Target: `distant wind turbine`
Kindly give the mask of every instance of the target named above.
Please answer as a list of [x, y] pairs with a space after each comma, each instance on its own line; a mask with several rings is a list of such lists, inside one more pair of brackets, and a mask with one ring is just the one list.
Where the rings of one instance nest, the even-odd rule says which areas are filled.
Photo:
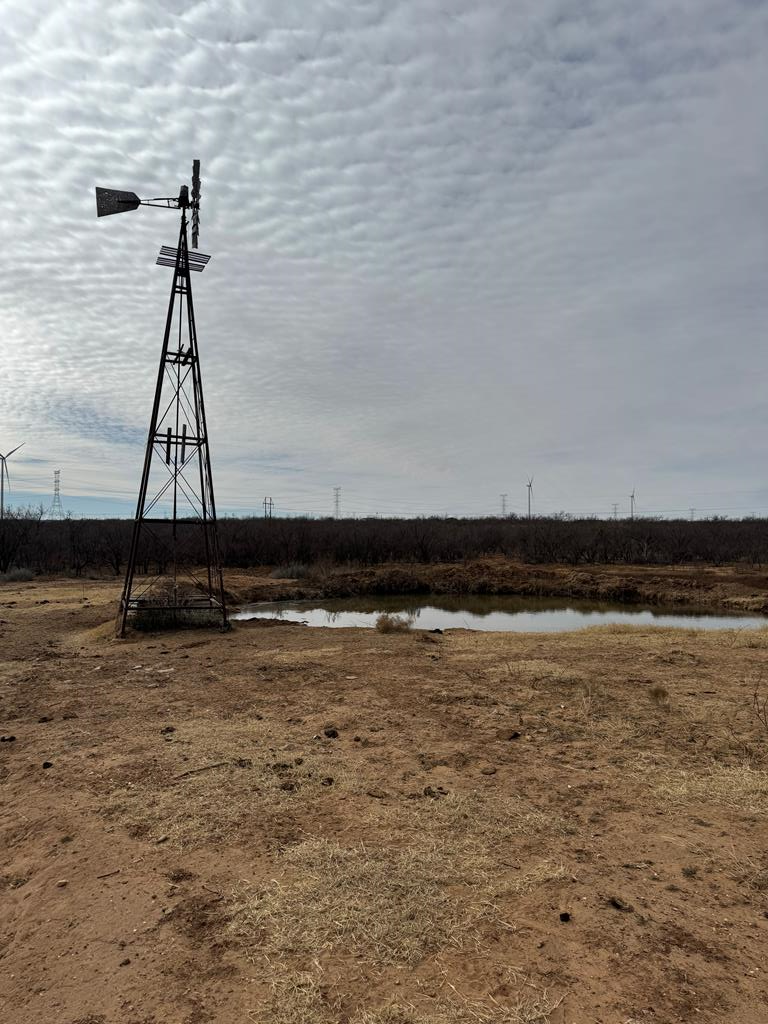
[[0, 455], [0, 520], [4, 519], [4, 496], [5, 482], [7, 479], [9, 492], [10, 490], [10, 480], [7, 467], [7, 459], [23, 446], [23, 442], [5, 455]]
[[634, 486], [630, 496], [631, 508], [631, 519], [634, 520], [635, 506], [635, 489]]
[[528, 495], [528, 519], [532, 518], [531, 517], [531, 503], [532, 487], [534, 478], [532, 476], [527, 483]]

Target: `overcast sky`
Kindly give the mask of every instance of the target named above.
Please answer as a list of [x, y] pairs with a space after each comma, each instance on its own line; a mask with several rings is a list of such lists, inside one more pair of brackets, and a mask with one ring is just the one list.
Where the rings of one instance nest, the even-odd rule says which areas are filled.
[[220, 512], [258, 512], [266, 494], [280, 511], [332, 512], [334, 485], [342, 488], [342, 513], [498, 513], [506, 491], [509, 511], [523, 510], [530, 475], [536, 511], [626, 512], [635, 486], [639, 511], [768, 512], [765, 445], [768, 438], [768, 2], [753, 0], [423, 0], [183, 2], [179, 0], [4, 0], [0, 6], [0, 353], [0, 453], [27, 442], [9, 462], [13, 502], [50, 502], [54, 469], [61, 468], [64, 509], [101, 514], [133, 511], [172, 273], [153, 264], [159, 244], [175, 244], [177, 216], [152, 209], [96, 220], [93, 186], [125, 187], [146, 196], [175, 194], [198, 156], [202, 163], [201, 249], [213, 258], [193, 281], [217, 501]]

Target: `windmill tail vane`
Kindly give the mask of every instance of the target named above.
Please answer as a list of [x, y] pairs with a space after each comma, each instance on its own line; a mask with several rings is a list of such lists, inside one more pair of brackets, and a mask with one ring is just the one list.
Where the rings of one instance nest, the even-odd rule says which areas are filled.
[[[182, 185], [177, 197], [141, 200], [136, 193], [97, 188], [97, 216], [101, 217], [146, 206], [173, 209], [181, 212], [178, 245], [161, 247], [156, 264], [174, 269], [131, 541], [117, 623], [117, 634], [123, 636], [129, 619], [138, 624], [172, 625], [217, 623], [224, 629], [228, 624], [205, 411], [190, 272], [203, 272], [211, 257], [199, 252], [200, 160], [193, 161], [191, 199], [188, 185]], [[192, 253], [190, 249], [187, 212], [191, 211]]]

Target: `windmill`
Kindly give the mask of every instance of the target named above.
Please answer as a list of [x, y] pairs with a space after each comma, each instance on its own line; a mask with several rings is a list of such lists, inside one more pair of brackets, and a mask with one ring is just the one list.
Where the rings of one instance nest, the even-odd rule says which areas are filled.
[[[96, 188], [97, 217], [139, 209], [139, 205], [180, 211], [180, 227], [177, 247], [162, 246], [156, 264], [174, 269], [160, 361], [124, 583], [116, 626], [117, 634], [123, 637], [129, 616], [157, 624], [218, 621], [223, 629], [227, 627], [227, 614], [216, 518], [208, 435], [203, 395], [190, 273], [203, 271], [211, 257], [199, 252], [200, 160], [193, 160], [191, 197], [188, 185], [181, 186], [178, 196], [143, 200], [134, 192]], [[188, 242], [188, 214], [191, 221], [192, 250]], [[137, 579], [138, 568], [143, 568], [143, 578]]]
[[528, 519], [531, 520], [531, 509], [532, 487], [534, 478], [532, 476], [528, 481], [526, 486], [528, 491]]
[[7, 459], [22, 447], [25, 442], [24, 441], [5, 455], [0, 455], [0, 520], [4, 520], [4, 499], [5, 483], [7, 479], [9, 492], [10, 490], [10, 480], [7, 467]]
[[635, 506], [635, 489], [633, 486], [633, 490], [630, 495], [630, 516], [631, 520], [634, 520]]

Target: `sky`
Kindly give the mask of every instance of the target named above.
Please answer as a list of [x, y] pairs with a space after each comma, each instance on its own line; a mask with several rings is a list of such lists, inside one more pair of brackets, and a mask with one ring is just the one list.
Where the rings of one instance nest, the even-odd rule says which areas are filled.
[[78, 515], [133, 514], [173, 272], [154, 264], [159, 245], [176, 243], [177, 214], [152, 208], [96, 220], [94, 185], [132, 190], [144, 197], [175, 195], [198, 157], [202, 166], [201, 249], [213, 258], [193, 284], [217, 506], [221, 514], [259, 514], [268, 495], [277, 514], [332, 514], [334, 487], [341, 487], [341, 514], [494, 514], [525, 511], [531, 476], [534, 513], [627, 514], [633, 488], [639, 514], [768, 514], [765, 441], [768, 434], [768, 119], [768, 0], [420, 0], [183, 2], [179, 0], [2, 0], [0, 27], [0, 454], [25, 443], [9, 461], [11, 504], [51, 504], [54, 469], [61, 469], [62, 506]]

